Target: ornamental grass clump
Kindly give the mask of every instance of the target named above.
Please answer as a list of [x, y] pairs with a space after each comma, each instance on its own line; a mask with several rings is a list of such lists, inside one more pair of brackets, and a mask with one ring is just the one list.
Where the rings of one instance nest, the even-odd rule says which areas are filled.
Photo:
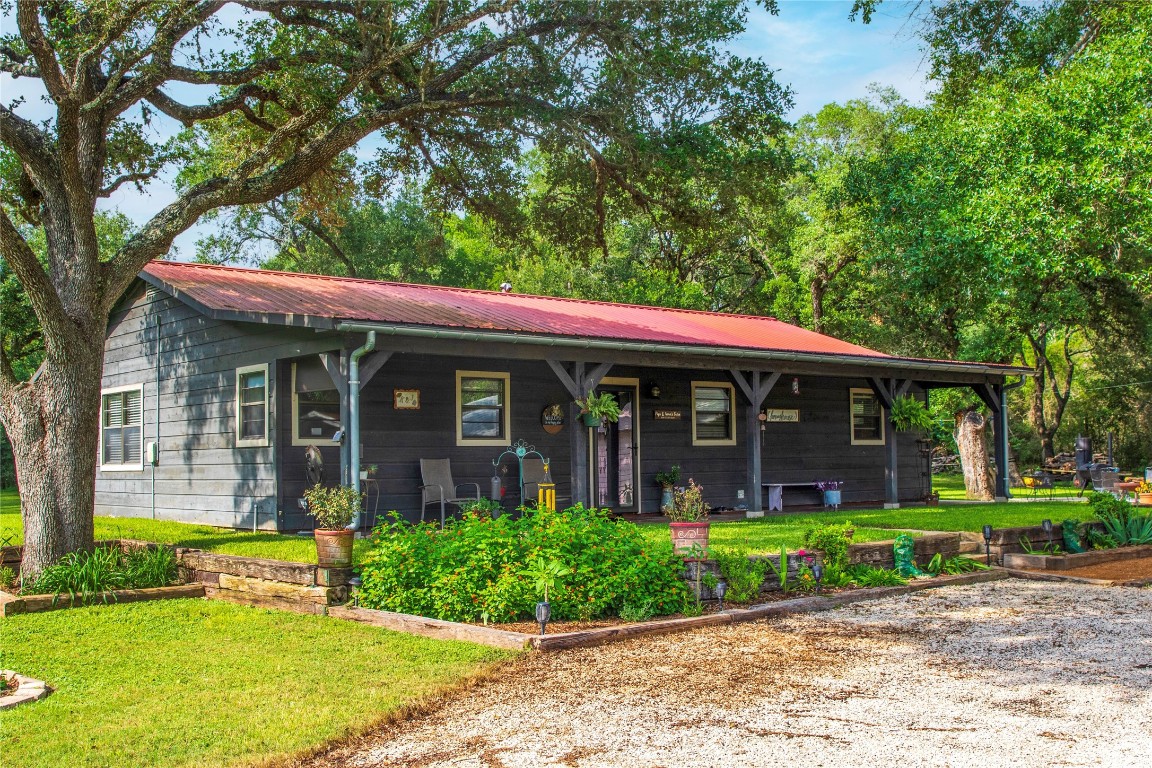
[[620, 613], [625, 607], [646, 606], [655, 616], [679, 612], [687, 602], [689, 589], [680, 577], [684, 563], [673, 555], [670, 542], [652, 543], [632, 523], [612, 521], [607, 510], [589, 509], [579, 505], [565, 510], [523, 509], [518, 520], [506, 515], [494, 519], [485, 514], [468, 514], [441, 529], [433, 523], [409, 524], [393, 513], [375, 529], [359, 566], [362, 585], [358, 593], [361, 606], [456, 621], [508, 622], [533, 618], [538, 584], [522, 573], [541, 560], [560, 563], [572, 572], [549, 589], [552, 620], [583, 620]]
[[108, 603], [107, 592], [126, 589], [143, 589], [170, 585], [178, 581], [178, 569], [174, 552], [166, 547], [132, 549], [125, 552], [116, 547], [99, 547], [92, 550], [69, 553], [58, 562], [42, 570], [36, 581], [21, 590], [22, 594], [51, 594], [55, 596], [66, 594], [75, 599], [78, 595], [85, 604], [99, 597]]

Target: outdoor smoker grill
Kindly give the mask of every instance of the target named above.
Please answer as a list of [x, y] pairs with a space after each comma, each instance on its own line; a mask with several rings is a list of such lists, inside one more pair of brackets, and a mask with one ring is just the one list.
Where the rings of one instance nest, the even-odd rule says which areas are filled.
[[1091, 485], [1091, 471], [1098, 468], [1093, 459], [1092, 442], [1090, 437], [1079, 435], [1075, 440], [1075, 463], [1076, 467], [1075, 484], [1078, 488], [1083, 489]]

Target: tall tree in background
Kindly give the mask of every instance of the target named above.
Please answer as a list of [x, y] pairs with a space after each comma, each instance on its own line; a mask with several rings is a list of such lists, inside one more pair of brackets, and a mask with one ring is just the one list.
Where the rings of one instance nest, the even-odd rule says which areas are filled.
[[[16, 0], [4, 4], [19, 29], [0, 44], [0, 73], [39, 80], [52, 110], [46, 121], [19, 101], [0, 106], [0, 139], [12, 157], [0, 220], [2, 256], [22, 285], [43, 332], [44, 362], [35, 380], [20, 380], [7, 357], [0, 358], [0, 416], [14, 446], [25, 528], [24, 573], [30, 577], [67, 552], [91, 545], [102, 341], [109, 311], [146, 262], [166, 254], [175, 237], [215, 208], [263, 203], [300, 188], [318, 209], [331, 185], [311, 182], [331, 169], [341, 154], [371, 135], [378, 142], [374, 168], [383, 185], [411, 174], [428, 174], [448, 204], [495, 211], [509, 206], [521, 184], [516, 160], [524, 142], [577, 149], [584, 172], [609, 189], [629, 189], [634, 174], [653, 175], [652, 150], [704, 120], [754, 132], [776, 124], [787, 97], [764, 64], [725, 55], [716, 44], [741, 32], [745, 8], [735, 0], [685, 3], [517, 2], [315, 2], [311, 0], [174, 0], [144, 3]], [[124, 185], [146, 183], [163, 170], [187, 166], [186, 188], [112, 253], [101, 253], [94, 226], [96, 203]], [[151, 128], [167, 119], [190, 128], [180, 142], [157, 141]], [[18, 220], [46, 236], [46, 265], [37, 259]], [[227, 132], [226, 154], [204, 159], [206, 136]], [[189, 96], [207, 92], [213, 95], [193, 104]]]
[[923, 328], [925, 318], [903, 308], [919, 306], [939, 315], [952, 338], [943, 351], [961, 357], [1022, 362], [1038, 372], [1029, 383], [1028, 419], [1044, 458], [1052, 456], [1077, 369], [1094, 349], [1103, 354], [1121, 338], [1141, 343], [1152, 297], [1152, 123], [1148, 106], [1152, 101], [1152, 7], [1145, 4], [1056, 3], [1037, 8], [999, 2], [1010, 23], [986, 11], [993, 4], [979, 3], [969, 8], [953, 4], [935, 9], [934, 62], [945, 89], [894, 153], [873, 171], [879, 276], [898, 293], [921, 301], [898, 302], [905, 317]]

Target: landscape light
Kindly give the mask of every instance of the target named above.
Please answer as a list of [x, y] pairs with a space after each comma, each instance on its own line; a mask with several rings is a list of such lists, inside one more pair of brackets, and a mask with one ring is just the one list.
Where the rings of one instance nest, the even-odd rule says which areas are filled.
[[819, 563], [815, 563], [811, 568], [812, 575], [816, 583], [816, 594], [820, 595], [821, 583], [824, 573], [823, 565]]
[[991, 566], [990, 551], [990, 543], [992, 536], [992, 525], [983, 525], [983, 535], [986, 547], [986, 565]]
[[715, 592], [719, 601], [719, 610], [723, 612], [723, 600], [726, 593], [727, 587], [726, 581], [720, 580], [716, 585]]
[[1043, 519], [1041, 525], [1042, 529], [1046, 534], [1050, 535], [1053, 530], [1053, 525], [1051, 519]]

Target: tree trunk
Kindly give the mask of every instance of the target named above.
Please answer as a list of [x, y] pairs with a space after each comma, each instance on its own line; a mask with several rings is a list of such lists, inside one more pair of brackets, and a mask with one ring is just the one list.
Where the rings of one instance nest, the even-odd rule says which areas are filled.
[[827, 288], [826, 282], [821, 278], [814, 278], [810, 283], [811, 304], [813, 315], [813, 330], [818, 333], [824, 333], [824, 298]]
[[93, 547], [94, 485], [99, 438], [99, 407], [104, 338], [102, 334], [84, 343], [72, 344], [64, 361], [46, 359], [38, 380], [16, 386], [0, 405], [0, 411], [11, 443], [19, 487], [25, 543], [21, 567], [22, 578], [26, 583], [67, 553]]
[[994, 500], [993, 487], [993, 475], [988, 461], [987, 440], [987, 432], [988, 420], [976, 410], [960, 411], [956, 417], [956, 432], [955, 436], [964, 477], [967, 498], [976, 500], [989, 501]]

